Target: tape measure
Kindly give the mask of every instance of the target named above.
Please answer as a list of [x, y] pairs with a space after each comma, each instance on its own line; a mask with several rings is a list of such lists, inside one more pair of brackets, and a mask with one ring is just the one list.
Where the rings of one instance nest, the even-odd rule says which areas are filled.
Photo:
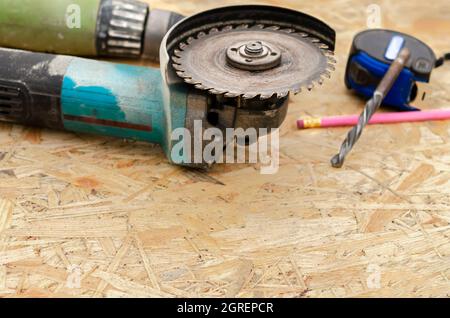
[[375, 89], [397, 56], [401, 49], [405, 47], [409, 49], [411, 53], [411, 57], [392, 88], [390, 92], [383, 101], [383, 105], [392, 107], [399, 111], [403, 111], [420, 110], [410, 105], [417, 97], [418, 89], [417, 82], [429, 83], [432, 71], [437, 67], [443, 64], [444, 60], [449, 59], [449, 53], [438, 60], [435, 54], [431, 48], [420, 40], [409, 35], [394, 31], [388, 30], [375, 29], [361, 32], [355, 36], [347, 64], [345, 79], [347, 88], [354, 90], [359, 94], [367, 98], [372, 98]]

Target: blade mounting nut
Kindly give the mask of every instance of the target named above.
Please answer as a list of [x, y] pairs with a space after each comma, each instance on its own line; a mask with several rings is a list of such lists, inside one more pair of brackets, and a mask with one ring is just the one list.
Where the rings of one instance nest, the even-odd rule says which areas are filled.
[[262, 71], [274, 68], [280, 65], [282, 57], [281, 51], [275, 46], [266, 42], [257, 40], [253, 41], [236, 43], [227, 49], [227, 61], [229, 65], [242, 70], [253, 71]]

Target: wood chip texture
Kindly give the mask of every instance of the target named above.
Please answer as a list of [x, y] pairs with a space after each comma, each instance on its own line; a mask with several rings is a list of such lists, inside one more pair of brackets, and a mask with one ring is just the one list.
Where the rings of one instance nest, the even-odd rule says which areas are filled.
[[[280, 169], [276, 175], [261, 175], [257, 165], [218, 165], [205, 174], [186, 170], [169, 164], [159, 146], [100, 137], [0, 124], [0, 297], [389, 297], [450, 297], [450, 122], [402, 124], [368, 127], [342, 169], [331, 169], [329, 159], [337, 150], [346, 133], [346, 128], [297, 131], [294, 120], [301, 117], [360, 113], [364, 102], [346, 89], [343, 80], [347, 56], [353, 36], [367, 27], [367, 7], [374, 1], [326, 0], [255, 1], [293, 8], [321, 18], [337, 30], [337, 69], [321, 88], [292, 97], [288, 116], [281, 130]], [[450, 50], [450, 1], [438, 0], [431, 3], [415, 0], [386, 1], [377, 1], [380, 7], [383, 27], [413, 34], [427, 43], [440, 55]], [[418, 87], [427, 91], [426, 100], [417, 102], [425, 109], [450, 107], [450, 64], [434, 71], [430, 84]], [[241, 3], [227, 0], [194, 1], [154, 0], [152, 7], [174, 10], [189, 15], [209, 8]]]

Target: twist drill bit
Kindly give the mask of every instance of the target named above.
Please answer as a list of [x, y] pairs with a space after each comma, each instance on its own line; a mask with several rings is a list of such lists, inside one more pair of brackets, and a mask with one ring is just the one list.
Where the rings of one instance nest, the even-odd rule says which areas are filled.
[[364, 128], [381, 105], [384, 99], [391, 89], [410, 57], [410, 53], [409, 49], [405, 48], [400, 51], [398, 56], [391, 65], [387, 72], [377, 87], [372, 98], [367, 102], [363, 111], [358, 120], [358, 124], [350, 130], [340, 149], [339, 153], [334, 156], [331, 160], [331, 165], [336, 168], [341, 168], [346, 157], [360, 137]]

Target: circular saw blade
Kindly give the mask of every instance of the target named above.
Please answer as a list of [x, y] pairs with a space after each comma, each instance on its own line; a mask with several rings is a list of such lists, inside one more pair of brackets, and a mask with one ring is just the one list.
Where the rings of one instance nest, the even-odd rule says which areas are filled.
[[[252, 26], [244, 25], [224, 27], [220, 29], [214, 28], [207, 33], [202, 32], [180, 44], [178, 49], [174, 51], [173, 62], [178, 75], [186, 82], [195, 85], [196, 89], [206, 90], [213, 94], [222, 94], [228, 97], [236, 97], [240, 96], [247, 99], [258, 97], [265, 99], [274, 96], [283, 97], [291, 93], [298, 94], [303, 88], [312, 89], [315, 83], [322, 84], [323, 77], [329, 77], [335, 61], [327, 46], [323, 44], [317, 39], [311, 37], [304, 33], [297, 32], [293, 29], [285, 29], [275, 26], [265, 26], [260, 24]], [[259, 41], [265, 43], [269, 43], [280, 51], [282, 56], [280, 64], [268, 70], [258, 71], [249, 71], [231, 65], [227, 60], [227, 50], [237, 43], [247, 42]]]

